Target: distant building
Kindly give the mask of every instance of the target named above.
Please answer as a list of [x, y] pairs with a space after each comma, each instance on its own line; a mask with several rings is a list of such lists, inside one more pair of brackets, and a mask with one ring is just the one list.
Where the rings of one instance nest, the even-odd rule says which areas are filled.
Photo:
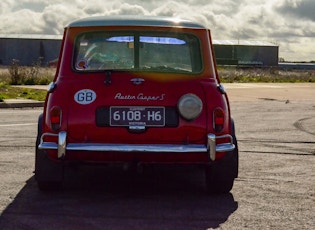
[[[41, 59], [43, 65], [55, 65], [58, 58], [60, 49], [62, 36], [60, 35], [41, 35], [19, 34], [14, 34], [10, 35], [4, 34], [0, 34], [0, 65], [11, 65], [13, 59], [19, 60], [19, 64], [22, 66], [28, 66], [32, 65]], [[272, 43], [267, 42], [235, 40], [214, 40], [213, 42], [217, 63], [220, 65], [239, 65], [262, 66], [278, 66], [278, 54], [279, 46]]]
[[4, 34], [0, 34], [0, 65], [11, 65], [13, 59], [18, 60], [20, 66], [29, 66], [39, 61], [39, 58], [43, 65], [47, 65], [51, 60], [58, 59], [62, 36], [58, 35], [41, 35], [19, 34], [14, 34], [10, 35]]
[[220, 65], [238, 65], [261, 66], [278, 66], [279, 50], [279, 46], [275, 44], [268, 42], [255, 41], [237, 40], [214, 40], [213, 42], [217, 63]]

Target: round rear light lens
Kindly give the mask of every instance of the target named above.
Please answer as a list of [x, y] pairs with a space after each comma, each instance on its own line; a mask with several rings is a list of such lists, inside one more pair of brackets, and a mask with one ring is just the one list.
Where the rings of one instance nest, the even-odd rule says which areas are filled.
[[184, 94], [179, 100], [178, 105], [178, 109], [182, 117], [187, 120], [192, 120], [198, 117], [201, 113], [203, 106], [202, 102], [200, 98], [194, 94]]

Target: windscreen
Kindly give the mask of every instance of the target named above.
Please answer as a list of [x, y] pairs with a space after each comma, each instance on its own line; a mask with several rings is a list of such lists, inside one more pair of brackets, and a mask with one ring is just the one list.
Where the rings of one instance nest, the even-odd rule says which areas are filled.
[[108, 32], [87, 32], [79, 35], [76, 40], [74, 60], [73, 67], [78, 71], [95, 71], [114, 70], [137, 71], [164, 72], [178, 72], [197, 73], [201, 71], [202, 65], [199, 40], [195, 35], [179, 33], [133, 32], [118, 33]]

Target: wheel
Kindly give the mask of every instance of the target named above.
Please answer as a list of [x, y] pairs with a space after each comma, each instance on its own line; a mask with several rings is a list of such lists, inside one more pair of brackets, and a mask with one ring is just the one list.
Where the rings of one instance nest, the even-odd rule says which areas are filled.
[[206, 188], [208, 193], [212, 194], [216, 194], [229, 193], [233, 187], [234, 181], [234, 176], [228, 175], [230, 172], [228, 168], [227, 170], [229, 171], [225, 172], [223, 171], [223, 167], [221, 166], [213, 165], [209, 165], [205, 168]]
[[62, 182], [48, 181], [37, 181], [38, 188], [42, 191], [53, 191], [62, 189]]
[[58, 190], [62, 188], [63, 180], [63, 167], [61, 163], [56, 163], [51, 161], [48, 156], [46, 152], [47, 151], [39, 150], [37, 146], [36, 150], [35, 163], [35, 177], [39, 189], [45, 191], [54, 190]]
[[226, 193], [230, 192], [233, 187], [234, 179], [238, 177], [238, 166], [239, 162], [238, 151], [237, 139], [236, 139], [234, 123], [232, 119], [232, 130], [233, 142], [236, 148], [232, 151], [227, 153], [224, 159], [221, 160], [210, 165], [205, 165], [205, 175], [206, 185], [207, 191], [211, 194], [215, 194]]
[[42, 120], [43, 118], [42, 113], [39, 117], [38, 122], [38, 130], [35, 149], [35, 178], [37, 182], [39, 190], [56, 190], [61, 188], [62, 187], [63, 177], [63, 167], [62, 163], [53, 162], [48, 156], [47, 152], [44, 150], [40, 150], [38, 147], [42, 133]]

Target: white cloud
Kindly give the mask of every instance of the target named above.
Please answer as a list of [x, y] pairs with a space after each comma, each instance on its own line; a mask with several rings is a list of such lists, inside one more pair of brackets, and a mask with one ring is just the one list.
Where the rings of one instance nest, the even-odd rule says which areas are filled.
[[315, 19], [315, 1], [313, 0], [281, 0], [277, 5], [277, 11], [281, 13], [289, 16], [293, 16], [295, 18], [299, 18], [297, 19], [303, 18], [307, 20], [310, 20], [314, 21]]
[[49, 34], [62, 34], [64, 26], [74, 19], [91, 16], [100, 15], [121, 15], [125, 14], [140, 15], [159, 15], [175, 17], [180, 17], [197, 21], [211, 28], [213, 39], [244, 39], [253, 40], [276, 41], [280, 44], [280, 56], [288, 60], [315, 60], [315, 0], [267, 0], [263, 1], [259, 0], [182, 0], [181, 2], [173, 0], [162, 0], [158, 1], [148, 0], [114, 0], [110, 1], [96, 0], [21, 0], [17, 1], [13, 0], [2, 0], [0, 3], [0, 18], [1, 22], [0, 29], [0, 33], [26, 33]]
[[[0, 33], [11, 34], [13, 34], [17, 33], [17, 29], [18, 29], [18, 33], [26, 33], [26, 34], [30, 32], [30, 27], [32, 33], [41, 33], [42, 29], [40, 28], [44, 27], [44, 25], [41, 21], [41, 14], [31, 11], [27, 9], [23, 9], [15, 12], [8, 13], [6, 17], [4, 17], [0, 16], [1, 24], [0, 29]], [[14, 26], [17, 25], [19, 26]]]
[[150, 13], [141, 6], [139, 5], [132, 5], [128, 3], [122, 3], [124, 4], [119, 4], [119, 7], [113, 9], [108, 12], [110, 16], [111, 15], [149, 15]]

